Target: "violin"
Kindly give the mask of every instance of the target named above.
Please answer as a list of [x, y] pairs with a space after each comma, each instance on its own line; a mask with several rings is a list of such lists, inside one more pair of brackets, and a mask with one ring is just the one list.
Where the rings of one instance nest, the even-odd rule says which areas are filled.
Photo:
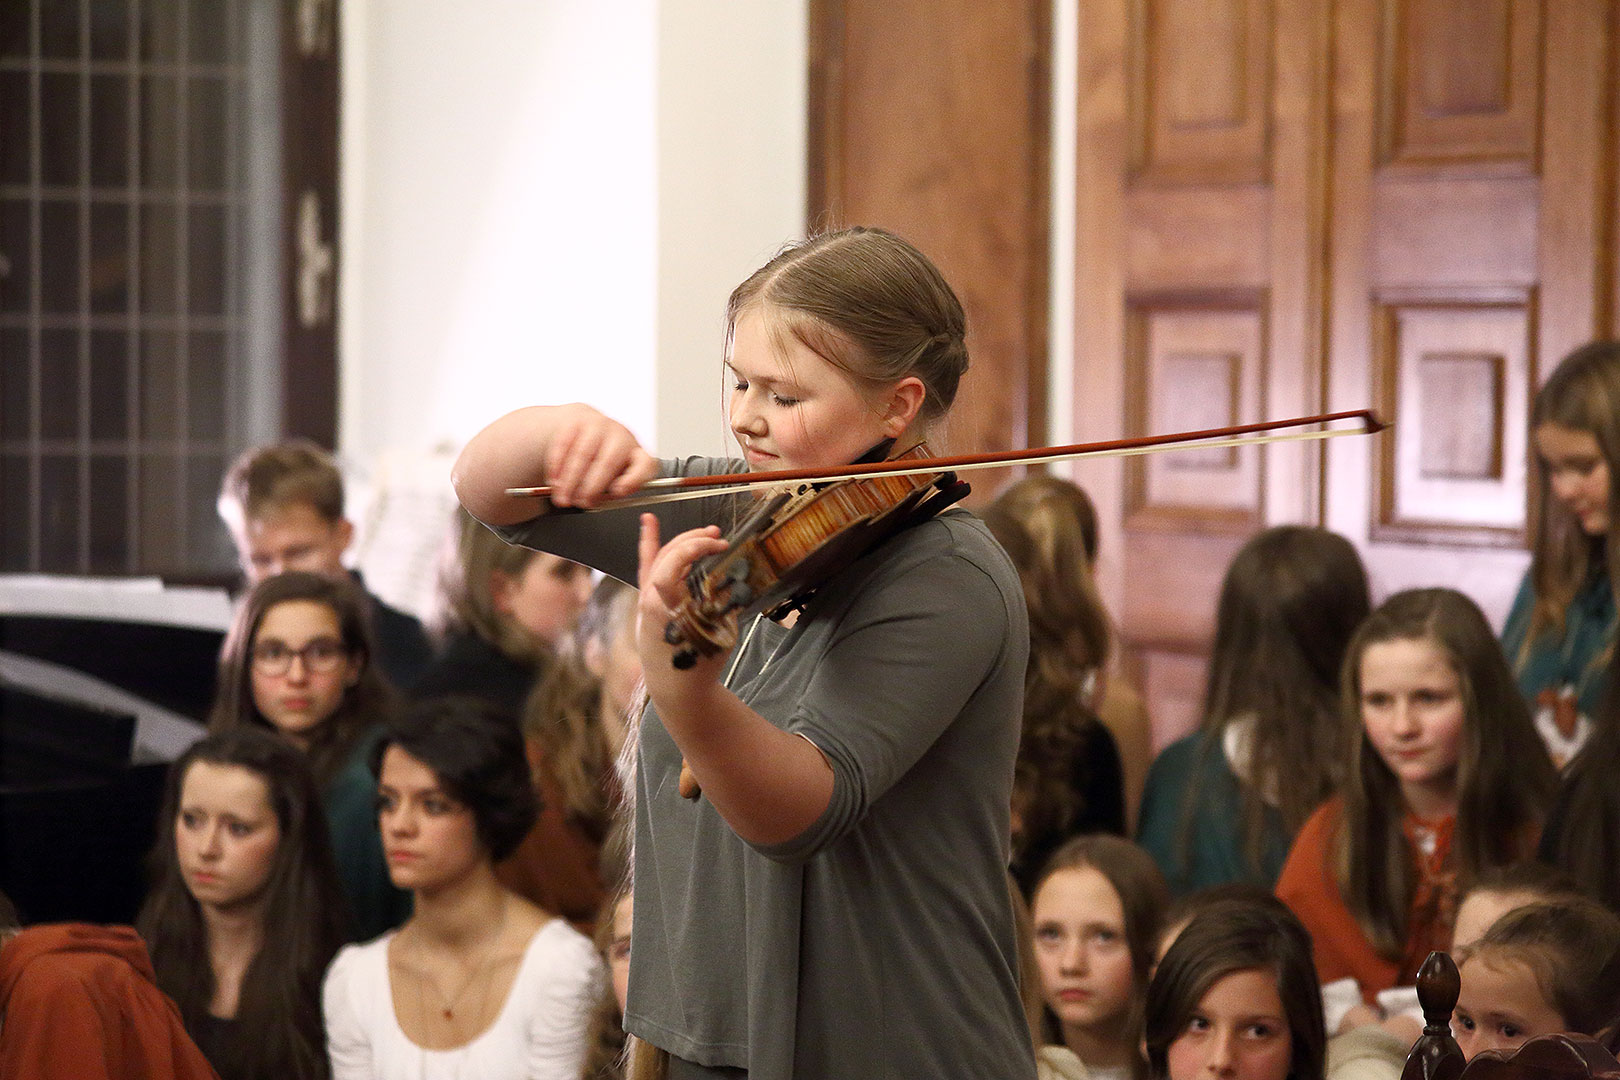
[[[1387, 426], [1371, 410], [1357, 410], [1228, 427], [1085, 444], [932, 459], [922, 445], [891, 459], [889, 443], [880, 444], [851, 466], [828, 470], [809, 469], [660, 479], [649, 482], [639, 494], [603, 505], [623, 509], [677, 499], [708, 497], [720, 490], [769, 490], [727, 537], [728, 549], [695, 562], [687, 573], [687, 596], [676, 609], [663, 637], [676, 648], [672, 661], [677, 668], [691, 668], [699, 656], [714, 656], [732, 647], [737, 617], [759, 613], [775, 619], [804, 606], [819, 586], [905, 528], [933, 517], [969, 494], [970, 486], [955, 475], [960, 471], [1100, 456], [1126, 456], [1180, 449], [1228, 447], [1375, 433]], [[681, 794], [695, 799], [698, 785], [683, 761]], [[511, 496], [546, 496], [548, 487], [508, 488]], [[1339, 421], [1359, 421], [1360, 428], [1329, 428]], [[1270, 435], [1282, 429], [1306, 427], [1316, 430]]]

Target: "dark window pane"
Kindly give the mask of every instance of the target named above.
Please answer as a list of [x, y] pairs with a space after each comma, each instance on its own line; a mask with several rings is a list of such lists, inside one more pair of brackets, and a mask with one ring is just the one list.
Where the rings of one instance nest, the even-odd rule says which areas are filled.
[[32, 294], [31, 257], [32, 216], [29, 203], [22, 200], [0, 200], [0, 312], [22, 312], [28, 310]]
[[41, 269], [41, 302], [45, 313], [74, 314], [80, 312], [80, 281], [81, 277], [79, 207], [77, 203], [45, 201], [40, 206], [42, 264]]
[[230, 17], [235, 5], [225, 0], [206, 0], [206, 2], [193, 2], [189, 15], [190, 50], [189, 59], [192, 64], [224, 64], [230, 60]]
[[225, 311], [226, 283], [226, 244], [227, 210], [221, 206], [193, 206], [190, 211], [190, 227], [188, 236], [190, 293], [190, 312], [199, 315], [223, 315]]
[[182, 564], [180, 548], [179, 526], [184, 517], [181, 502], [179, 459], [176, 455], [147, 454], [140, 459], [140, 474], [137, 484], [139, 493], [138, 562], [142, 570], [157, 571], [179, 568]]
[[188, 159], [189, 183], [193, 189], [218, 190], [226, 187], [226, 84], [223, 78], [191, 78], [188, 118]]
[[147, 2], [141, 5], [140, 57], [150, 61], [171, 62], [179, 60], [182, 4], [178, 2], [156, 3]]
[[92, 573], [119, 573], [131, 569], [128, 560], [129, 545], [128, 536], [127, 503], [129, 487], [129, 465], [124, 457], [95, 456], [91, 458], [89, 469], [89, 525], [90, 569]]
[[131, 207], [123, 203], [92, 203], [90, 207], [90, 310], [94, 313], [120, 313], [127, 310], [129, 294], [129, 238]]
[[0, 570], [14, 572], [30, 570], [29, 546], [32, 533], [31, 492], [28, 458], [20, 455], [2, 455], [0, 459], [0, 505], [5, 507], [5, 527], [0, 529]]
[[43, 455], [40, 464], [41, 547], [40, 569], [46, 572], [69, 573], [79, 570], [80, 498], [79, 463], [77, 457], [65, 455]]
[[47, 439], [76, 439], [79, 435], [79, 356], [80, 334], [76, 330], [43, 329], [40, 336], [40, 394], [41, 398], [40, 421], [41, 437]]
[[[0, 72], [0, 184], [27, 184], [30, 179], [30, 102], [28, 73], [16, 71]], [[0, 7], [8, 6], [13, 0], [0, 0]]]
[[178, 311], [180, 285], [179, 244], [180, 216], [175, 206], [160, 204], [144, 204], [141, 208], [139, 271], [142, 312], [157, 314], [172, 314]]
[[179, 111], [178, 78], [170, 76], [149, 76], [142, 79], [140, 85], [140, 184], [149, 189], [172, 190], [179, 186]]
[[235, 553], [226, 530], [217, 515], [216, 502], [220, 481], [226, 467], [223, 457], [215, 455], [195, 455], [188, 461], [187, 492], [188, 519], [187, 526], [188, 565], [201, 569], [228, 570], [235, 567]]
[[32, 366], [28, 361], [28, 332], [21, 328], [0, 328], [0, 441], [27, 439], [30, 435], [30, 390], [32, 382]]
[[223, 439], [225, 430], [226, 334], [213, 332], [193, 332], [190, 337], [190, 349], [188, 359], [188, 412], [191, 436], [198, 441]]
[[74, 185], [81, 181], [80, 159], [82, 104], [81, 94], [83, 77], [76, 74], [45, 73], [40, 76], [40, 106], [41, 170], [42, 182], [47, 185]]
[[97, 187], [123, 187], [129, 183], [131, 79], [121, 75], [97, 75], [91, 77], [90, 124], [90, 184]]
[[128, 412], [129, 337], [120, 331], [92, 331], [90, 342], [90, 436], [92, 440], [126, 439], [129, 433]]
[[130, 5], [129, 0], [95, 0], [90, 6], [90, 51], [92, 59], [103, 60], [128, 60], [131, 54], [131, 42]]
[[180, 400], [183, 358], [180, 354], [178, 335], [168, 332], [147, 332], [142, 334], [139, 379], [141, 433], [146, 440], [177, 440], [181, 434]]
[[27, 0], [0, 0], [0, 58], [17, 58], [30, 56], [29, 30], [30, 12]]
[[80, 5], [72, 0], [36, 0], [41, 11], [41, 39], [42, 55], [47, 58], [72, 59], [81, 57]]

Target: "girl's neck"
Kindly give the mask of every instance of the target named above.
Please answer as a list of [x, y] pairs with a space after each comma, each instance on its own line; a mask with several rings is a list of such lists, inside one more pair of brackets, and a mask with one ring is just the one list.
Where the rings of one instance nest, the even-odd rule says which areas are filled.
[[223, 1019], [233, 1019], [238, 1012], [242, 983], [248, 969], [260, 951], [263, 941], [263, 906], [261, 901], [225, 909], [204, 905], [200, 907], [206, 936], [208, 956], [215, 987], [209, 1006], [210, 1013]]
[[506, 891], [495, 876], [492, 864], [484, 859], [463, 877], [430, 890], [415, 891], [414, 912], [407, 926], [419, 943], [437, 949], [463, 949], [499, 933], [504, 921], [508, 899]]
[[1131, 1041], [1119, 1038], [1116, 1032], [1078, 1025], [1064, 1024], [1062, 1028], [1065, 1045], [1090, 1069], [1105, 1069], [1130, 1068], [1134, 1066], [1137, 1055], [1136, 1047]]
[[1411, 784], [1403, 782], [1400, 787], [1406, 812], [1423, 821], [1430, 822], [1456, 816], [1458, 806], [1458, 795], [1455, 779], [1425, 784]]

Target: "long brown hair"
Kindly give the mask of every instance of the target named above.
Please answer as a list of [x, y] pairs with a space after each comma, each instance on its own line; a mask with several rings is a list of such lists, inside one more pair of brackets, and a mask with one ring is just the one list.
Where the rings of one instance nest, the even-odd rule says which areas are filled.
[[983, 520], [1018, 570], [1029, 615], [1030, 645], [1025, 677], [1023, 724], [1015, 767], [1013, 801], [1022, 825], [1016, 838], [1020, 856], [1031, 841], [1070, 834], [1084, 811], [1087, 793], [1076, 788], [1073, 763], [1099, 740], [1114, 741], [1097, 717], [1089, 692], [1106, 660], [1110, 636], [1107, 616], [1090, 572], [1077, 519], [1053, 487], [1068, 483], [1048, 477], [1033, 477], [1017, 483], [983, 511]]
[[251, 680], [251, 652], [259, 627], [270, 609], [283, 602], [306, 601], [324, 605], [337, 616], [341, 641], [348, 655], [361, 661], [358, 679], [348, 687], [336, 711], [314, 731], [308, 753], [317, 777], [324, 785], [343, 768], [361, 734], [372, 725], [386, 719], [392, 710], [392, 694], [376, 667], [367, 598], [353, 582], [295, 570], [268, 578], [251, 589], [238, 609], [222, 646], [216, 694], [209, 718], [209, 729], [219, 732], [242, 724], [271, 729], [255, 705]]
[[1460, 880], [1466, 881], [1487, 868], [1507, 864], [1525, 856], [1551, 802], [1557, 783], [1556, 772], [1493, 632], [1477, 605], [1455, 589], [1431, 588], [1398, 592], [1371, 614], [1356, 633], [1344, 661], [1342, 706], [1346, 717], [1348, 774], [1344, 790], [1344, 808], [1336, 851], [1336, 877], [1347, 906], [1374, 947], [1386, 957], [1401, 957], [1407, 935], [1407, 917], [1416, 886], [1413, 854], [1401, 825], [1406, 809], [1398, 779], [1370, 743], [1361, 720], [1361, 659], [1370, 645], [1394, 641], [1427, 641], [1443, 652], [1459, 680], [1464, 716], [1458, 771], [1458, 806], [1450, 855]]
[[[1538, 454], [1531, 454], [1534, 523], [1530, 577], [1536, 596], [1522, 655], [1511, 658], [1516, 666], [1523, 663], [1531, 642], [1544, 635], [1562, 636], [1567, 608], [1594, 570], [1593, 559], [1602, 559], [1610, 588], [1620, 605], [1620, 511], [1620, 470], [1620, 341], [1596, 341], [1580, 347], [1563, 359], [1538, 393], [1531, 410], [1530, 430], [1548, 424], [1592, 435], [1609, 469], [1611, 514], [1608, 533], [1601, 545], [1594, 545], [1572, 513], [1552, 494], [1550, 480]], [[1606, 661], [1608, 651], [1593, 663]]]
[[731, 292], [726, 311], [727, 354], [738, 318], [756, 305], [765, 305], [776, 318], [772, 332], [791, 334], [810, 350], [859, 381], [879, 386], [915, 375], [927, 390], [917, 418], [924, 429], [948, 413], [968, 364], [965, 315], [958, 298], [934, 264], [911, 244], [887, 230], [857, 226], [788, 245]]
[[[1348, 540], [1324, 529], [1291, 525], [1269, 528], [1253, 536], [1237, 553], [1223, 578], [1201, 723], [1207, 755], [1221, 754], [1224, 731], [1233, 721], [1252, 716], [1247, 782], [1241, 784], [1243, 853], [1251, 869], [1259, 875], [1266, 845], [1270, 795], [1290, 837], [1340, 784], [1343, 732], [1338, 697], [1339, 674], [1351, 637], [1371, 607], [1364, 565]], [[1180, 829], [1180, 856], [1185, 863], [1199, 787], [1196, 777], [1186, 793]]]
[[[1148, 984], [1153, 967], [1158, 938], [1170, 900], [1168, 886], [1160, 870], [1148, 853], [1131, 842], [1104, 833], [1078, 837], [1062, 845], [1047, 862], [1032, 893], [1034, 908], [1041, 888], [1056, 872], [1092, 868], [1106, 878], [1121, 902], [1126, 942], [1131, 956], [1133, 983], [1131, 1002], [1120, 1036], [1134, 1046], [1141, 1037]], [[1047, 1041], [1059, 1044], [1063, 1042], [1056, 1017], [1046, 1009]], [[1145, 1073], [1145, 1063], [1137, 1059], [1134, 1071], [1139, 1078]]]
[[237, 1060], [214, 1063], [224, 1075], [317, 1080], [329, 1074], [320, 1004], [321, 983], [328, 963], [347, 938], [344, 903], [316, 781], [303, 754], [280, 738], [256, 727], [240, 726], [205, 737], [186, 751], [169, 770], [158, 837], [150, 858], [152, 886], [136, 924], [150, 951], [159, 987], [175, 1001], [189, 1030], [203, 1022], [216, 987], [201, 910], [185, 884], [176, 852], [175, 829], [185, 775], [197, 761], [243, 768], [264, 780], [281, 837], [262, 902], [262, 945], [243, 976], [236, 1020], [239, 1034], [231, 1044]]

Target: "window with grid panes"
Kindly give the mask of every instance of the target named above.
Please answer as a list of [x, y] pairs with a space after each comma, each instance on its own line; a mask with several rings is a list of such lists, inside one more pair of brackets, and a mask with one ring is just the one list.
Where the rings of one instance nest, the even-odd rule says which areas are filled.
[[0, 0], [0, 570], [72, 573], [157, 573], [191, 577], [230, 572], [235, 560], [213, 510], [220, 474], [239, 448], [281, 435], [283, 250], [282, 42], [293, 5], [270, 0]]

